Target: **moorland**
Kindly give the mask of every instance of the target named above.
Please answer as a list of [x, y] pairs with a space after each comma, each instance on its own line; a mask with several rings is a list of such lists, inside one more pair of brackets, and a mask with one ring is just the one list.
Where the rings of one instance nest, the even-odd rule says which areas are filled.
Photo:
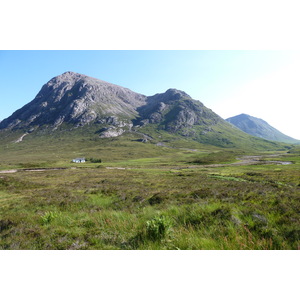
[[[160, 136], [160, 142], [154, 141], [141, 142], [138, 134], [131, 132], [116, 138], [99, 139], [77, 133], [81, 130], [37, 136], [28, 135], [19, 143], [14, 143], [21, 134], [17, 132], [1, 136], [0, 155], [0, 249], [200, 249], [299, 249], [300, 245], [300, 146], [291, 146], [268, 150], [248, 150], [244, 148], [222, 148], [212, 145], [201, 144], [181, 137], [168, 135]], [[86, 163], [75, 164], [70, 161], [77, 157], [86, 157]]]

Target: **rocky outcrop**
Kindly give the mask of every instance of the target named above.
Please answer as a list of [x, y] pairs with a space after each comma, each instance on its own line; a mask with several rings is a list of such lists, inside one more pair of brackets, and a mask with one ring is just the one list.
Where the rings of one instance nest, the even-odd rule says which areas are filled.
[[112, 127], [108, 127], [110, 128], [104, 128], [104, 130], [100, 133], [99, 137], [102, 138], [107, 138], [116, 137], [122, 135], [125, 131], [124, 129], [120, 128]]
[[26, 133], [24, 134], [19, 138], [14, 142], [16, 143], [18, 143], [22, 142], [24, 137], [30, 133]]
[[136, 123], [141, 126], [148, 124], [160, 124], [163, 129], [174, 132], [184, 128], [196, 125], [207, 125], [205, 126], [214, 125], [222, 119], [209, 109], [204, 106], [200, 101], [194, 100], [187, 94], [185, 92], [174, 89], [169, 89], [164, 93], [155, 95], [147, 98], [145, 105], [138, 108], [138, 111], [140, 116]]

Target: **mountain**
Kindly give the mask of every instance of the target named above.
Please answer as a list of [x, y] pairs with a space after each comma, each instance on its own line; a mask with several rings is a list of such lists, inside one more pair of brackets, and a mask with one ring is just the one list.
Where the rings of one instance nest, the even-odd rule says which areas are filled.
[[160, 128], [172, 132], [176, 132], [180, 129], [195, 125], [212, 125], [222, 121], [219, 116], [218, 116], [209, 109], [204, 106], [200, 101], [194, 100], [187, 94], [185, 92], [174, 89], [168, 89], [165, 93], [157, 94], [146, 99], [146, 104], [138, 109], [141, 124], [160, 124]]
[[245, 114], [241, 114], [227, 119], [226, 120], [241, 130], [251, 135], [272, 141], [275, 141], [289, 143], [299, 143], [299, 140], [294, 139], [282, 133], [270, 125], [265, 121], [261, 119]]
[[29, 103], [14, 113], [8, 118], [2, 121], [0, 125], [0, 129], [34, 129], [44, 126], [48, 126], [56, 128], [63, 123], [68, 123], [77, 126], [83, 126], [92, 122], [121, 124], [125, 125], [124, 121], [134, 118], [137, 115], [136, 108], [145, 104], [146, 96], [133, 92], [128, 89], [103, 81], [77, 73], [71, 72], [66, 72], [59, 76], [53, 78], [45, 84], [35, 98]]
[[240, 147], [268, 149], [270, 147], [277, 147], [277, 144], [253, 137], [241, 131], [224, 120], [211, 110], [204, 106], [200, 101], [192, 99], [189, 95], [182, 91], [175, 89], [169, 89], [164, 93], [160, 93], [153, 96], [146, 96], [132, 91], [126, 88], [84, 75], [72, 72], [66, 72], [61, 75], [55, 77], [45, 84], [34, 99], [0, 123], [0, 132], [20, 132], [18, 141], [23, 141], [24, 137], [28, 138], [28, 134], [32, 134], [44, 132], [52, 133], [58, 130], [67, 132], [79, 128], [90, 128], [85, 130], [86, 135], [88, 131], [101, 138], [117, 137], [129, 133], [145, 137], [146, 135], [156, 142], [162, 137], [164, 133], [176, 139], [184, 139], [226, 148]]

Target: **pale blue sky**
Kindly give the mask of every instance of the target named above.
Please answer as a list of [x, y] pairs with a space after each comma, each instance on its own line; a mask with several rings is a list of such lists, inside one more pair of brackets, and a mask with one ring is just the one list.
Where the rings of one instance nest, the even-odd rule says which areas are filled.
[[299, 71], [300, 67], [299, 52], [293, 51], [193, 51], [159, 51], [133, 50], [123, 51], [119, 50], [111, 51], [107, 50], [93, 51], [19, 51], [0, 51], [0, 120], [5, 118], [34, 98], [44, 83], [56, 76], [66, 71], [72, 71], [84, 74], [129, 88], [134, 91], [147, 95], [164, 92], [169, 88], [176, 88], [184, 91], [225, 118], [241, 113], [247, 113], [256, 117], [262, 118], [284, 133], [300, 140], [298, 129], [300, 125], [298, 116], [300, 95], [298, 87], [300, 80]]

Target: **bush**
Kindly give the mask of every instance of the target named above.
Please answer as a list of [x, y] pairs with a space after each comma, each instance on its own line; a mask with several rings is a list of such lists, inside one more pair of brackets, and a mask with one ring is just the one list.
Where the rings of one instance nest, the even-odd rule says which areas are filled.
[[168, 217], [162, 216], [158, 216], [160, 217], [156, 217], [146, 222], [146, 234], [149, 239], [154, 240], [160, 240], [166, 236], [171, 226], [171, 221]]
[[48, 211], [49, 212], [45, 212], [45, 214], [41, 216], [41, 220], [43, 225], [45, 225], [50, 224], [53, 220], [59, 216], [60, 215], [56, 212]]
[[100, 163], [103, 161], [101, 159], [97, 158], [91, 158], [88, 160], [92, 163]]

